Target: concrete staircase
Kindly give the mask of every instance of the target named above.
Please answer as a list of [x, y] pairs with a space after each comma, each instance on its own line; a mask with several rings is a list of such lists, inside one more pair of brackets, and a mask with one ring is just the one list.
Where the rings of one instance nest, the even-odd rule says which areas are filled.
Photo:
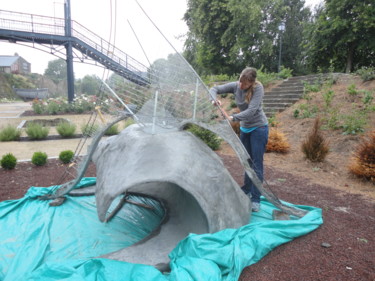
[[296, 102], [303, 96], [304, 92], [304, 82], [311, 84], [314, 84], [319, 81], [322, 77], [318, 75], [309, 75], [305, 76], [298, 76], [289, 78], [285, 80], [279, 85], [269, 91], [265, 92], [263, 103], [263, 107], [267, 117], [271, 117], [275, 114], [284, 110], [288, 107], [292, 105]]

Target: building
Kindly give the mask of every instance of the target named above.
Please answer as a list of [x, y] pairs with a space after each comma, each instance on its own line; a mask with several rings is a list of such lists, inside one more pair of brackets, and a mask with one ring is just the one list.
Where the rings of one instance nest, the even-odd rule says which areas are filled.
[[1, 56], [0, 54], [0, 72], [4, 73], [21, 74], [30, 74], [31, 72], [31, 64], [28, 62], [23, 58], [16, 53], [15, 54], [14, 56]]

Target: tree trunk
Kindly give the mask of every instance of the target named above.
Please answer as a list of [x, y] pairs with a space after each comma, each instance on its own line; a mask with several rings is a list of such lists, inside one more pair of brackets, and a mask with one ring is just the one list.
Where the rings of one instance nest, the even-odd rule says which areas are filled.
[[353, 57], [355, 46], [354, 42], [350, 42], [349, 45], [347, 56], [346, 68], [345, 72], [348, 73], [350, 73], [352, 69], [353, 63]]

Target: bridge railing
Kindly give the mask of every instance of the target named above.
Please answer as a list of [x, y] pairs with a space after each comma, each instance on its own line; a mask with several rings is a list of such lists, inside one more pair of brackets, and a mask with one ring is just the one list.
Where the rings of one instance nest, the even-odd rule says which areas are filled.
[[148, 68], [130, 56], [114, 46], [114, 45], [102, 38], [86, 28], [75, 21], [72, 21], [72, 36], [82, 41], [99, 52], [105, 55], [110, 58], [115, 62], [121, 65], [134, 72], [147, 72]]
[[[8, 11], [0, 10], [0, 29], [12, 30], [19, 31], [52, 35], [65, 36], [65, 19], [45, 16]], [[113, 60], [113, 61], [134, 72], [147, 72], [148, 68], [104, 39], [89, 30], [75, 21], [71, 21], [72, 30], [71, 31], [72, 36], [80, 40], [89, 46]]]
[[9, 11], [0, 10], [0, 28], [4, 29], [20, 31], [35, 33], [50, 34], [55, 35], [64, 36], [65, 32], [65, 23], [64, 19], [38, 15], [15, 12]]

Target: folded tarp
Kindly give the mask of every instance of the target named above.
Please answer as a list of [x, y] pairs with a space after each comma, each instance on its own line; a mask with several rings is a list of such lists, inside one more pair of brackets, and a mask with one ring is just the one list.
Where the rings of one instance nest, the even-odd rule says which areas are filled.
[[[155, 281], [160, 280], [225, 280], [229, 281], [237, 280], [245, 267], [255, 263], [276, 247], [308, 233], [319, 227], [323, 223], [321, 209], [307, 206], [297, 206], [309, 211], [303, 218], [281, 221], [272, 221], [272, 211], [276, 208], [262, 198], [261, 211], [252, 214], [251, 223], [238, 229], [227, 229], [211, 234], [191, 234], [180, 242], [170, 254], [171, 273], [163, 274], [151, 266], [116, 261], [97, 257], [129, 246], [146, 237], [154, 228], [158, 226], [164, 215], [163, 210], [156, 201], [148, 198], [134, 196], [130, 200], [155, 207], [151, 210], [127, 203], [118, 214], [108, 223], [98, 221], [94, 196], [68, 197], [65, 203], [58, 207], [49, 207], [49, 201], [38, 200], [39, 196], [49, 193], [58, 186], [51, 187], [31, 187], [22, 199], [0, 202], [0, 281], [29, 280], [39, 281], [58, 280], [90, 280], [115, 281], [128, 280]], [[84, 178], [78, 187], [85, 187], [95, 184], [95, 178]]]

